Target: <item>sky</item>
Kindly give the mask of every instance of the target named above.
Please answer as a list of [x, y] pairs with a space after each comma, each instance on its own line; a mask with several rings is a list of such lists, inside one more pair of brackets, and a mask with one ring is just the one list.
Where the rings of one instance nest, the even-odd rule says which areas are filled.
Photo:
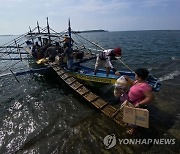
[[70, 17], [72, 30], [87, 30], [102, 29], [110, 31], [121, 31], [144, 30], [180, 30], [180, 0], [0, 0], [0, 35], [13, 34], [23, 34], [27, 32], [30, 26], [33, 30], [36, 26], [38, 20], [40, 27], [46, 27], [46, 19], [48, 16], [50, 27], [56, 31], [59, 32], [66, 30], [68, 24], [68, 20]]

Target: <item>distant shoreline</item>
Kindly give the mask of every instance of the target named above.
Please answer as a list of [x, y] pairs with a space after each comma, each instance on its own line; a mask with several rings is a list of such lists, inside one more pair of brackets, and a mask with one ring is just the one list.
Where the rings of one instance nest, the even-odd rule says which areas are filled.
[[[112, 30], [114, 31], [108, 30], [86, 30], [82, 31], [72, 31], [72, 33], [86, 33], [101, 32], [131, 32], [146, 31], [180, 31], [180, 30]], [[6, 36], [4, 37], [8, 36], [12, 36], [23, 35], [21, 34], [0, 34], [0, 36]]]
[[0, 35], [1, 36], [14, 36], [11, 34], [7, 34], [9, 35]]
[[99, 32], [109, 32], [106, 30], [86, 30], [84, 31], [72, 31], [75, 33], [86, 33]]

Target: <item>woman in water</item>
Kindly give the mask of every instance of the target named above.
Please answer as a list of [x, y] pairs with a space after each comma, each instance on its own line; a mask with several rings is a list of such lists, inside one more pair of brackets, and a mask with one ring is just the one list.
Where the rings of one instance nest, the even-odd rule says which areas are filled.
[[[135, 81], [132, 81], [130, 78], [126, 77], [127, 80], [131, 82], [132, 82], [133, 85], [131, 87], [128, 93], [128, 101], [134, 105], [136, 107], [142, 107], [150, 103], [154, 100], [154, 96], [152, 91], [152, 87], [146, 82], [146, 80], [149, 74], [148, 70], [144, 68], [138, 68], [135, 72]], [[136, 129], [135, 125], [134, 127], [133, 125], [130, 130], [127, 132], [130, 134], [134, 134]]]

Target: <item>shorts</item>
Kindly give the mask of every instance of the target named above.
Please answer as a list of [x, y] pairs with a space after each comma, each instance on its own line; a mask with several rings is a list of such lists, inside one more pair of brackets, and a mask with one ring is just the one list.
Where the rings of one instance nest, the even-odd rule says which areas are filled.
[[109, 63], [107, 61], [109, 60], [101, 60], [99, 57], [99, 55], [97, 55], [95, 66], [95, 68], [96, 70], [99, 66], [102, 67], [110, 68], [111, 67]]

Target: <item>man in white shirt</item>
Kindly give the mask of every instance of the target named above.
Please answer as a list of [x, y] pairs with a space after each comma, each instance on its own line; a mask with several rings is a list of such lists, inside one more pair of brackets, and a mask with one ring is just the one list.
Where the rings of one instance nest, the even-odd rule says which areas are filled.
[[111, 62], [111, 58], [113, 58], [118, 57], [122, 55], [121, 52], [121, 48], [116, 48], [114, 49], [108, 49], [103, 51], [99, 54], [97, 54], [97, 58], [96, 60], [94, 73], [96, 76], [97, 71], [99, 66], [102, 66], [106, 68], [106, 76], [108, 77], [110, 70], [111, 68], [117, 76], [120, 76], [120, 74], [113, 66]]

